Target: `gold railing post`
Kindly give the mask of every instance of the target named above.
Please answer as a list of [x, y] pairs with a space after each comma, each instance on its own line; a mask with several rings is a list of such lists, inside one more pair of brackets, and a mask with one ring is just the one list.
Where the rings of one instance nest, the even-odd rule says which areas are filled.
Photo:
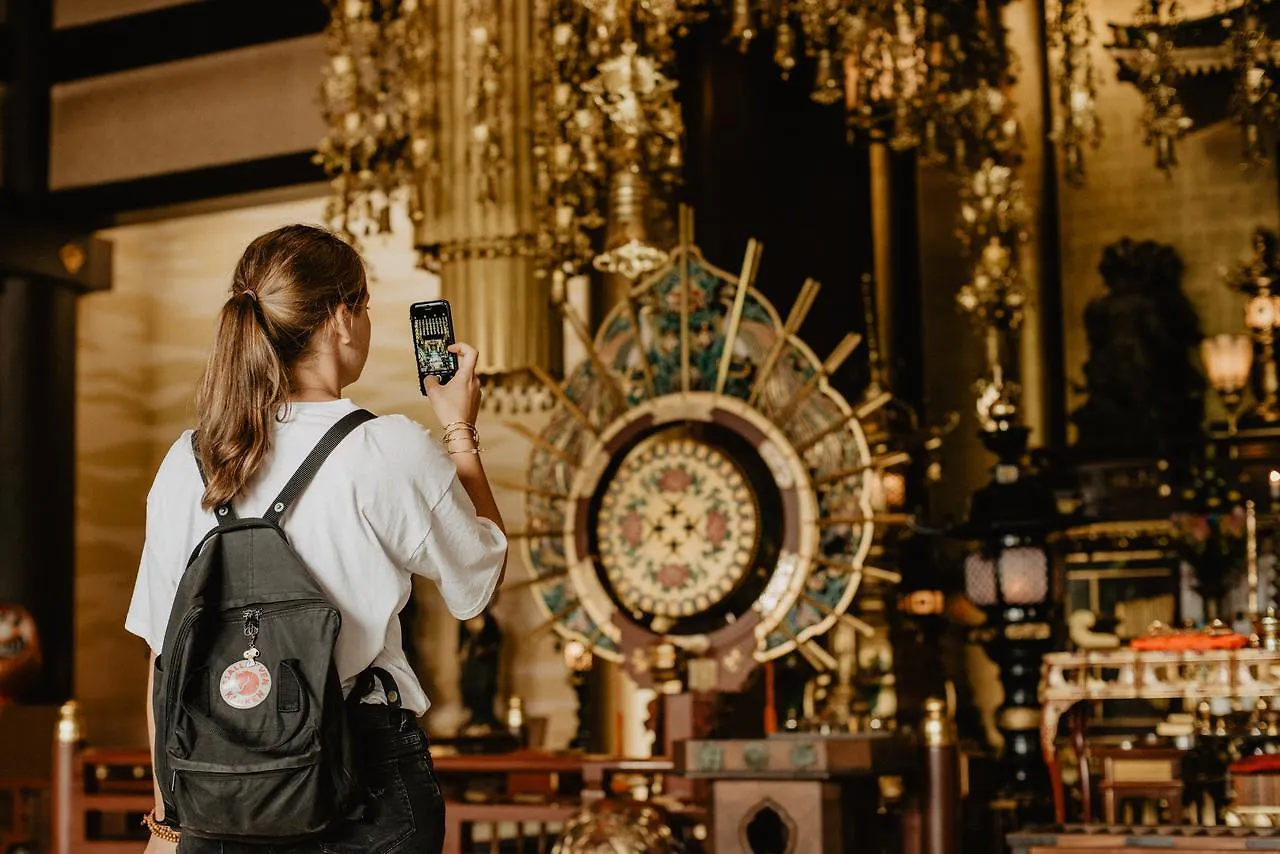
[[940, 699], [932, 698], [925, 701], [925, 717], [922, 724], [925, 777], [924, 841], [923, 854], [959, 854], [960, 818], [959, 804], [960, 784], [958, 747], [954, 723], [949, 717], [946, 702]]
[[77, 703], [68, 700], [61, 708], [54, 739], [51, 791], [52, 854], [73, 854], [75, 847], [73, 843], [73, 832], [76, 825], [75, 812], [77, 777], [75, 770], [76, 755], [80, 747], [81, 731]]

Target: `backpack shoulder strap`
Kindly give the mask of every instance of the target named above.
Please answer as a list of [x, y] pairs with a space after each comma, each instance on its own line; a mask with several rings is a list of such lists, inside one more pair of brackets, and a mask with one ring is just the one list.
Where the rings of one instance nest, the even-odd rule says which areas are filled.
[[333, 425], [307, 457], [297, 471], [290, 479], [262, 518], [273, 524], [277, 524], [292, 503], [308, 485], [322, 465], [335, 448], [356, 428], [368, 421], [373, 420], [376, 416], [366, 410], [361, 409], [351, 412]]
[[[238, 519], [230, 501], [228, 503], [216, 509], [215, 516], [219, 526], [225, 526]], [[194, 460], [202, 482], [207, 488], [208, 482], [206, 474], [200, 461], [196, 433], [193, 429], [191, 436], [191, 448]]]

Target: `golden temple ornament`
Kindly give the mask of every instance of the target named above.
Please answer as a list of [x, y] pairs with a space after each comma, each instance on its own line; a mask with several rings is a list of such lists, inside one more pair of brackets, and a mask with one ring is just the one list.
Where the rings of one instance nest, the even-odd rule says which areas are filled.
[[1061, 148], [1063, 155], [1063, 175], [1067, 182], [1081, 187], [1085, 180], [1085, 149], [1098, 149], [1103, 136], [1097, 110], [1098, 73], [1091, 57], [1094, 40], [1093, 25], [1085, 0], [1047, 0], [1045, 10], [1050, 60], [1056, 76], [1057, 103], [1054, 111], [1051, 137]]
[[847, 613], [865, 574], [896, 582], [898, 573], [871, 565], [870, 556], [878, 535], [910, 520], [886, 504], [883, 475], [899, 472], [912, 458], [899, 447], [894, 397], [876, 387], [858, 402], [848, 402], [827, 380], [858, 347], [861, 337], [850, 333], [827, 359], [820, 359], [795, 333], [816, 297], [818, 285], [810, 280], [785, 320], [752, 284], [760, 259], [760, 245], [751, 241], [739, 276], [709, 264], [692, 241], [692, 215], [682, 211], [681, 238], [665, 265], [642, 278], [592, 337], [567, 305], [562, 310], [587, 347], [587, 357], [562, 383], [542, 377], [559, 404], [546, 427], [533, 437], [526, 485], [511, 486], [525, 493], [527, 529], [510, 535], [524, 546], [531, 590], [557, 634], [625, 667], [642, 686], [693, 677], [706, 689], [738, 690], [755, 662], [772, 659], [797, 649], [823, 669], [828, 656], [812, 641], [842, 621], [864, 634], [870, 627]]

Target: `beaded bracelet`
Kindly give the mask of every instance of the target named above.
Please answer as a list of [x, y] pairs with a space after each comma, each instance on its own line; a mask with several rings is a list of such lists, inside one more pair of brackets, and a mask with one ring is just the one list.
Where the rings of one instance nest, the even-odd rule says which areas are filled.
[[146, 827], [151, 834], [157, 838], [167, 842], [178, 843], [180, 839], [180, 832], [160, 822], [154, 817], [154, 811], [150, 811], [144, 816], [141, 824]]

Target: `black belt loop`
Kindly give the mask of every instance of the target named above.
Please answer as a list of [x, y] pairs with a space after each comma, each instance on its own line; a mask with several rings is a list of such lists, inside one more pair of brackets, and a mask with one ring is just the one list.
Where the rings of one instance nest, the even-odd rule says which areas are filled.
[[358, 675], [350, 697], [350, 702], [356, 706], [373, 691], [375, 677], [382, 687], [385, 695], [389, 722], [397, 729], [403, 729], [403, 722], [408, 718], [402, 712], [402, 699], [398, 685], [390, 673], [381, 667], [371, 666]]

